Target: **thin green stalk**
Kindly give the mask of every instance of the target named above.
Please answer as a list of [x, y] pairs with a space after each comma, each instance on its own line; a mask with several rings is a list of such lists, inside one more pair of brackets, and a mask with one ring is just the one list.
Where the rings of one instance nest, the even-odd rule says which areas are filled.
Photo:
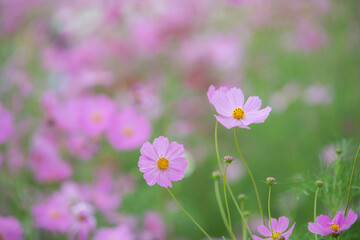
[[259, 195], [257, 187], [253, 176], [241, 152], [239, 147], [237, 138], [236, 131], [237, 128], [235, 126], [234, 133], [234, 137], [237, 149], [240, 156], [244, 164], [245, 165], [248, 172], [252, 181], [256, 194], [257, 199], [259, 208], [263, 223], [265, 226], [265, 221], [263, 212]]
[[345, 210], [345, 217], [347, 216], [348, 210], [350, 199], [351, 194], [351, 190], [353, 179], [354, 174], [357, 161], [360, 149], [360, 145], [359, 145], [354, 161], [352, 171], [351, 177], [350, 178], [349, 187], [347, 199], [347, 202]]
[[226, 189], [226, 174], [228, 166], [228, 163], [226, 163], [226, 164], [223, 177], [223, 184], [224, 196], [225, 204], [227, 211], [228, 220], [230, 232], [230, 235], [233, 240], [235, 240], [234, 233], [233, 235], [231, 221], [230, 212], [228, 204]]
[[272, 185], [270, 184], [269, 183], [269, 187], [268, 202], [268, 209], [269, 219], [271, 231], [271, 235], [273, 235], [273, 229], [271, 221], [271, 216], [270, 203], [271, 193], [271, 189]]
[[[316, 222], [317, 210], [317, 200], [319, 189], [319, 188], [318, 186], [315, 193], [314, 204], [314, 222]], [[317, 238], [317, 234], [315, 234], [315, 240], [319, 239]]]
[[206, 231], [191, 217], [190, 214], [185, 211], [185, 210], [180, 204], [172, 193], [170, 189], [168, 188], [166, 188], [169, 193], [173, 199], [179, 207], [188, 218], [203, 232], [205, 236], [211, 240], [212, 240], [212, 239]]
[[339, 208], [336, 200], [335, 202], [337, 194], [336, 187], [338, 185], [336, 185], [338, 181], [337, 180], [339, 172], [340, 166], [340, 156], [338, 156], [335, 163], [335, 171], [333, 180], [332, 191], [332, 195], [333, 207], [332, 212], [333, 216], [335, 213], [335, 209]]
[[[222, 177], [223, 175], [223, 171], [221, 167], [220, 158], [218, 148], [218, 141], [217, 136], [218, 122], [216, 122], [215, 129], [215, 145], [217, 160], [219, 168], [219, 170], [221, 174]], [[245, 222], [246, 220], [246, 218], [245, 218], [243, 213], [240, 208], [234, 195], [227, 181], [226, 184], [226, 185], [232, 199], [241, 217]], [[246, 222], [246, 227], [252, 239], [253, 239], [253, 235], [247, 223]]]
[[[245, 240], [247, 239], [247, 235], [246, 228], [247, 221], [242, 219], [242, 239]], [[241, 210], [244, 212], [245, 210], [244, 204], [244, 200], [241, 200], [240, 205]]]
[[230, 230], [229, 225], [227, 221], [225, 213], [222, 202], [220, 195], [219, 188], [219, 181], [215, 179], [214, 184], [216, 198], [219, 208], [221, 216], [225, 226], [230, 234]]

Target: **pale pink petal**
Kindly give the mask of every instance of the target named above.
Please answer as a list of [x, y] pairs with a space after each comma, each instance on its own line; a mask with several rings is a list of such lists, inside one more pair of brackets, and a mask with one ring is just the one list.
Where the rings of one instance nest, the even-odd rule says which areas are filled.
[[178, 181], [184, 178], [185, 173], [184, 171], [180, 171], [171, 167], [168, 167], [170, 168], [166, 169], [166, 173], [168, 177], [171, 181]]
[[245, 128], [247, 129], [251, 129], [248, 126], [243, 124], [242, 120], [235, 119], [235, 118], [231, 116], [232, 117], [215, 116], [217, 120], [218, 121], [225, 127], [228, 129], [235, 127]]
[[146, 172], [145, 174], [144, 172], [144, 178], [149, 186], [153, 186], [157, 181], [158, 177], [161, 173], [159, 169], [155, 168], [151, 170]]
[[242, 120], [244, 125], [248, 125], [254, 123], [262, 123], [266, 120], [268, 116], [271, 111], [271, 107], [267, 106], [269, 107], [267, 107], [263, 109], [262, 110], [249, 112], [250, 113], [245, 112], [244, 118]]
[[247, 100], [243, 107], [243, 110], [246, 112], [258, 111], [260, 108], [262, 103], [261, 99], [257, 96], [250, 96]]
[[260, 225], [258, 228], [258, 232], [264, 236], [270, 237], [271, 236], [271, 232], [268, 228], [263, 225]]
[[149, 159], [148, 158], [144, 156], [140, 156], [138, 164], [138, 166], [141, 172], [145, 173], [147, 171], [151, 170], [155, 168], [157, 168], [157, 161]]
[[287, 228], [289, 224], [289, 219], [287, 217], [283, 216], [279, 218], [278, 223], [278, 231], [280, 232], [284, 232]]
[[337, 215], [333, 218], [332, 223], [334, 223], [340, 226], [344, 223], [342, 222], [345, 222], [345, 217], [342, 212], [339, 211]]
[[[278, 230], [278, 224], [277, 219], [273, 218], [271, 218], [271, 223], [273, 231], [273, 232], [277, 232]], [[268, 225], [269, 229], [271, 229], [270, 225], [270, 221], [269, 220]]]
[[225, 92], [220, 90], [217, 90], [213, 95], [212, 99], [212, 103], [219, 114], [225, 116], [232, 116], [232, 113], [235, 108], [233, 108], [229, 101], [228, 97], [227, 97]]
[[262, 238], [261, 238], [255, 235], [253, 235], [254, 240], [273, 240], [270, 238], [264, 238], [266, 239]]
[[157, 138], [156, 138], [153, 143], [153, 147], [159, 158], [165, 157], [167, 149], [169, 145], [169, 141], [168, 138], [161, 136]]
[[212, 100], [211, 100], [213, 95], [215, 92], [215, 87], [212, 85], [211, 85], [208, 90], [207, 95], [209, 101], [212, 105]]
[[241, 89], [237, 88], [233, 87], [235, 88], [231, 88], [226, 94], [226, 95], [228, 98], [230, 105], [231, 103], [232, 110], [234, 110], [236, 108], [242, 108], [244, 103], [244, 95]]
[[350, 211], [349, 211], [345, 221], [341, 227], [340, 225], [339, 231], [343, 231], [349, 228], [350, 228], [351, 225], [356, 221], [358, 216], [350, 209]]
[[166, 174], [166, 171], [162, 170], [159, 170], [160, 174], [159, 172], [157, 179], [157, 183], [161, 186], [166, 188], [169, 187], [171, 188], [172, 186], [172, 184], [170, 180]]
[[318, 223], [309, 222], [308, 225], [308, 230], [313, 233], [318, 234], [322, 236], [324, 236], [332, 233], [332, 232], [331, 228], [325, 228]]
[[151, 143], [147, 142], [145, 143], [144, 143], [140, 150], [141, 155], [143, 155], [149, 158], [150, 159], [156, 160], [159, 159], [159, 158], [153, 147]]
[[188, 163], [187, 164], [186, 158], [182, 157], [178, 157], [180, 158], [173, 159], [170, 161], [169, 162], [169, 167], [170, 167], [177, 170], [181, 171], [185, 171], [187, 167]]
[[328, 216], [324, 215], [321, 215], [317, 217], [316, 220], [317, 223], [321, 225], [319, 226], [325, 227], [329, 226], [331, 221], [331, 220]]
[[172, 159], [180, 157], [184, 154], [184, 148], [182, 144], [178, 144], [177, 142], [171, 142], [168, 148], [167, 149], [167, 153], [166, 151], [165, 157], [170, 161]]
[[294, 223], [290, 229], [286, 232], [280, 235], [282, 235], [286, 238], [284, 239], [288, 239], [292, 233], [293, 229], [294, 229], [295, 223]]

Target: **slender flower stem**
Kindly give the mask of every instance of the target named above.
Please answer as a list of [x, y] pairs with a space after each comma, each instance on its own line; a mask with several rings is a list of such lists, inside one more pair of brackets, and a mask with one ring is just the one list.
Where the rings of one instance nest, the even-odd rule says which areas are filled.
[[360, 145], [359, 145], [354, 161], [352, 171], [351, 177], [350, 178], [349, 187], [347, 199], [347, 202], [345, 210], [345, 217], [347, 216], [348, 210], [350, 199], [351, 194], [351, 190], [353, 179], [354, 174], [355, 170], [356, 164], [358, 157], [360, 149]]
[[229, 164], [227, 163], [225, 167], [223, 178], [223, 182], [224, 196], [225, 204], [227, 211], [228, 220], [230, 232], [230, 235], [233, 240], [235, 240], [234, 233], [233, 235], [231, 221], [230, 212], [228, 204], [226, 189], [226, 175], [227, 169]]
[[268, 209], [269, 219], [271, 231], [272, 236], [273, 234], [273, 229], [271, 221], [271, 216], [270, 203], [271, 193], [271, 189], [272, 185], [270, 184], [269, 183], [269, 187], [268, 202]]
[[336, 187], [338, 182], [337, 180], [339, 172], [340, 166], [340, 160], [341, 162], [340, 156], [338, 156], [335, 163], [335, 171], [333, 179], [332, 191], [333, 211], [332, 213], [334, 216], [335, 212], [334, 210], [338, 208], [338, 204], [336, 200], [337, 193], [336, 191]]
[[212, 240], [212, 239], [206, 231], [191, 217], [190, 214], [185, 211], [185, 210], [180, 204], [172, 193], [170, 189], [168, 188], [166, 188], [169, 193], [173, 199], [179, 207], [190, 220], [203, 232], [205, 236], [211, 240]]
[[222, 202], [220, 195], [219, 188], [219, 181], [215, 179], [214, 184], [216, 198], [219, 208], [221, 216], [225, 226], [230, 234], [230, 230], [228, 222], [226, 218], [226, 217]]
[[[246, 223], [246, 227], [252, 239], [253, 239], [253, 235], [246, 221], [246, 219], [242, 211], [239, 206], [235, 197], [227, 181], [226, 184], [226, 185], [232, 199], [242, 219]], [[216, 122], [215, 129], [215, 145], [217, 160], [219, 168], [219, 170], [221, 174], [222, 177], [223, 175], [223, 171], [221, 167], [220, 158], [218, 148], [217, 132], [218, 126], [218, 122]]]
[[263, 223], [265, 226], [265, 221], [263, 212], [259, 195], [257, 187], [253, 176], [240, 150], [238, 143], [236, 131], [237, 128], [235, 126], [234, 131], [234, 137], [237, 149], [240, 156], [249, 174], [253, 184], [255, 190], [258, 203], [259, 208]]
[[[247, 223], [246, 219], [244, 219], [246, 220], [242, 219], [242, 239], [245, 240], [247, 239], [246, 225]], [[240, 207], [243, 212], [245, 211], [244, 202], [244, 200], [240, 200]]]
[[[317, 210], [317, 200], [319, 189], [319, 188], [318, 186], [315, 193], [314, 204], [314, 222], [316, 222]], [[317, 238], [317, 234], [315, 234], [315, 240], [319, 239]]]

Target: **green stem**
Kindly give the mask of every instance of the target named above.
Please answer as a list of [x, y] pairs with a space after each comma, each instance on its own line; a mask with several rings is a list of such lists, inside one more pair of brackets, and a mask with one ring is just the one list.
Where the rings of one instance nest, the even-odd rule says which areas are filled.
[[225, 226], [227, 229], [230, 235], [230, 230], [229, 225], [227, 221], [225, 213], [221, 199], [219, 189], [219, 181], [217, 180], [215, 180], [214, 185], [216, 198], [219, 208], [221, 216]]
[[[318, 186], [315, 193], [314, 204], [314, 222], [316, 222], [317, 210], [317, 200], [319, 189], [319, 188]], [[317, 238], [317, 234], [315, 234], [315, 240], [319, 239]]]
[[169, 193], [173, 199], [179, 207], [188, 218], [203, 232], [205, 236], [211, 240], [212, 240], [212, 239], [206, 231], [191, 217], [190, 214], [185, 211], [185, 210], [180, 204], [172, 193], [170, 189], [168, 188], [166, 188]]
[[338, 156], [335, 163], [335, 171], [333, 180], [332, 191], [332, 200], [333, 204], [332, 215], [334, 215], [338, 206], [336, 199], [337, 194], [336, 189], [336, 185], [338, 181], [337, 180], [339, 172], [340, 164], [340, 156]]
[[355, 170], [356, 164], [358, 157], [360, 149], [360, 145], [359, 145], [354, 161], [352, 171], [351, 177], [350, 178], [349, 187], [347, 199], [347, 202], [345, 210], [345, 217], [347, 216], [348, 210], [350, 199], [351, 194], [351, 190], [353, 179], [354, 174]]
[[[247, 235], [246, 228], [247, 221], [242, 219], [242, 239], [245, 240], [247, 239]], [[241, 210], [244, 212], [245, 210], [244, 204], [244, 200], [241, 200], [240, 205]]]
[[[252, 239], [253, 239], [253, 235], [246, 221], [246, 219], [242, 211], [239, 206], [235, 197], [227, 181], [226, 184], [226, 185], [232, 199], [242, 219], [246, 223], [246, 227]], [[221, 167], [220, 158], [218, 148], [217, 132], [218, 126], [218, 122], [216, 122], [215, 129], [215, 145], [217, 160], [219, 168], [219, 170], [221, 174], [222, 177], [223, 175], [223, 171]]]
[[272, 236], [273, 234], [273, 229], [271, 221], [271, 215], [270, 206], [271, 190], [272, 185], [270, 184], [269, 185], [268, 203], [268, 209], [269, 219], [271, 231]]
[[245, 165], [248, 172], [252, 181], [256, 194], [257, 199], [259, 208], [263, 223], [265, 226], [265, 221], [263, 212], [259, 195], [257, 187], [253, 176], [240, 150], [238, 143], [236, 132], [237, 127], [235, 127], [234, 132], [234, 137], [237, 149], [240, 156], [244, 164]]
[[226, 164], [223, 177], [223, 184], [224, 196], [225, 204], [227, 211], [228, 220], [230, 232], [230, 235], [233, 240], [235, 240], [234, 233], [233, 235], [231, 221], [230, 212], [228, 204], [226, 189], [226, 174], [228, 166], [228, 163], [226, 163]]

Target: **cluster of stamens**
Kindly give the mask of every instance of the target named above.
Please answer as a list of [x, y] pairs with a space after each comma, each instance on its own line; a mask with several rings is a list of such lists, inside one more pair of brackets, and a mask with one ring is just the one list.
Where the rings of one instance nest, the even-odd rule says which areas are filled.
[[336, 232], [339, 230], [339, 225], [334, 223], [331, 223], [330, 226], [333, 231]]
[[235, 108], [233, 111], [233, 117], [237, 119], [243, 119], [244, 117], [245, 112], [244, 111], [242, 108]]
[[158, 168], [161, 170], [165, 170], [167, 169], [169, 165], [169, 161], [165, 158], [160, 158], [157, 162]]
[[92, 120], [97, 123], [101, 121], [102, 120], [102, 116], [98, 113], [96, 113], [92, 115]]
[[128, 137], [132, 135], [133, 133], [133, 129], [131, 127], [127, 127], [123, 129], [123, 134]]
[[278, 238], [281, 234], [281, 232], [275, 232], [271, 234], [271, 238], [275, 240], [275, 239], [279, 239]]

